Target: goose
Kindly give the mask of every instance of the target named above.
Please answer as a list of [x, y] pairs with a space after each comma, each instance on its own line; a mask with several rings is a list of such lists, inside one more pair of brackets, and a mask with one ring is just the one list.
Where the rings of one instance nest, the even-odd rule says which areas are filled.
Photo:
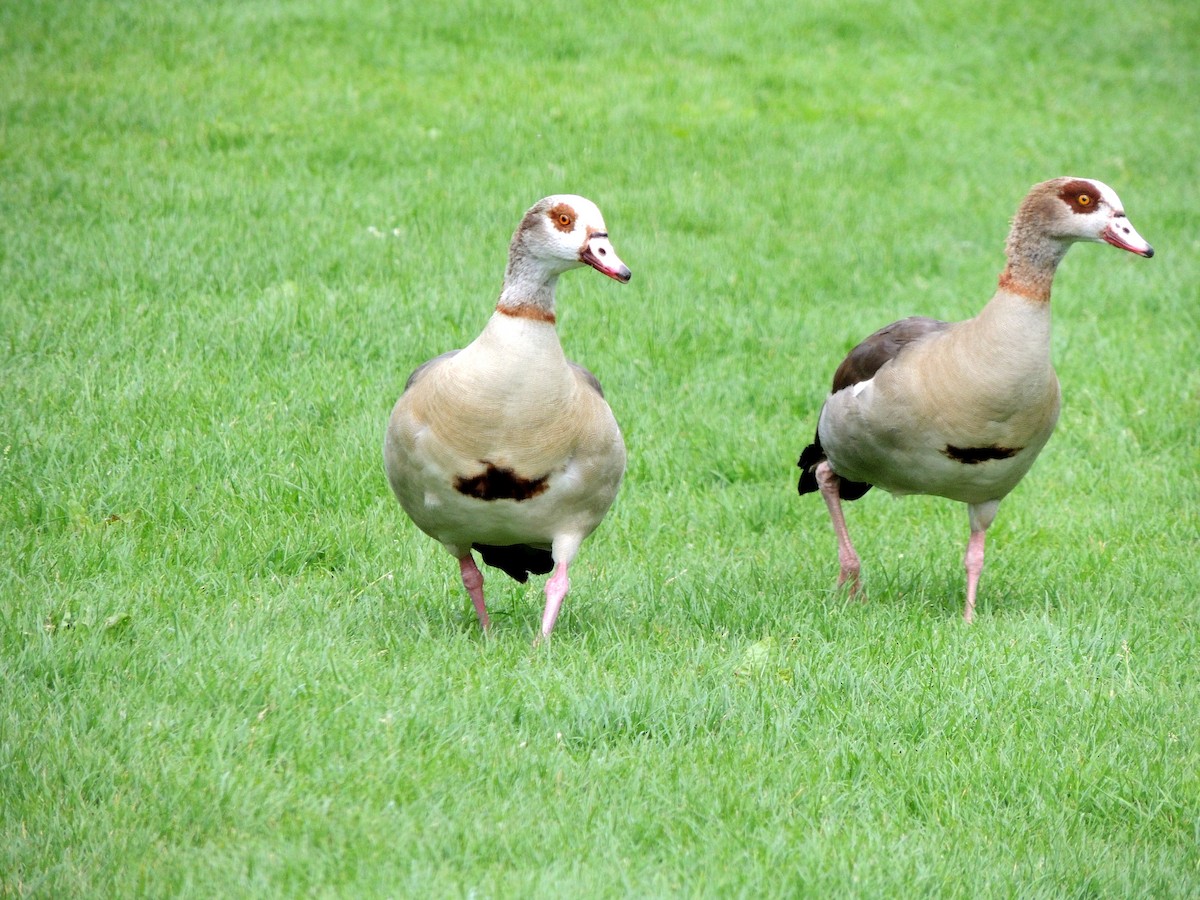
[[993, 297], [973, 319], [950, 323], [926, 317], [906, 318], [878, 330], [855, 347], [835, 370], [832, 387], [820, 412], [814, 441], [800, 455], [799, 494], [819, 491], [829, 511], [838, 544], [839, 586], [848, 583], [852, 598], [859, 589], [860, 562], [847, 531], [840, 500], [856, 500], [875, 485], [897, 495], [927, 493], [967, 504], [970, 533], [964, 560], [968, 583], [963, 619], [973, 621], [979, 577], [983, 568], [985, 535], [1003, 499], [1027, 473], [1055, 427], [1060, 407], [1060, 388], [1051, 361], [1051, 285], [1057, 267], [1073, 242], [1104, 242], [1149, 259], [1155, 252], [1129, 222], [1116, 192], [1098, 180], [1064, 176], [1033, 186], [1017, 210], [1006, 244], [1007, 263]]
[[632, 274], [613, 249], [601, 212], [593, 202], [577, 195], [555, 195], [541, 199], [525, 213], [512, 238], [504, 282], [495, 310], [481, 333], [465, 348], [444, 353], [422, 364], [411, 375], [389, 418], [384, 443], [384, 462], [389, 484], [403, 509], [419, 529], [441, 543], [458, 560], [461, 578], [484, 632], [490, 629], [481, 573], [471, 551], [523, 584], [531, 574], [553, 573], [545, 585], [545, 605], [538, 642], [550, 635], [569, 586], [568, 569], [584, 540], [597, 527], [614, 501], [626, 465], [623, 437], [596, 376], [564, 355], [556, 328], [555, 287], [560, 274], [584, 265], [625, 284]]

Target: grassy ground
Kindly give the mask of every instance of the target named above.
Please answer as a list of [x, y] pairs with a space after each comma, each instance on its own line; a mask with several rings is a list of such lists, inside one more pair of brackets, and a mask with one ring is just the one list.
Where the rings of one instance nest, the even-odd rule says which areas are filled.
[[[383, 896], [1200, 895], [1200, 721], [1197, 314], [1200, 9], [1192, 2], [1042, 4], [760, 3], [411, 4], [413, 12], [380, 2], [124, 3], [0, 3], [0, 892], [5, 896]], [[411, 367], [479, 331], [498, 292], [508, 237], [526, 206], [557, 190], [593, 197], [635, 279], [624, 288], [582, 270], [559, 283], [560, 330], [569, 353], [599, 373], [627, 438], [631, 466], [614, 510], [582, 551], [552, 644], [533, 651], [541, 588], [488, 577], [496, 634], [481, 639], [451, 558], [406, 522], [381, 473], [382, 425]], [[1090, 244], [1071, 251], [1055, 285], [1055, 354], [1066, 402], [1056, 436], [992, 527], [976, 626], [961, 625], [966, 511], [946, 501], [872, 494], [849, 509], [870, 599], [861, 605], [837, 594], [834, 540], [820, 500], [795, 496], [795, 466], [837, 360], [863, 334], [904, 314], [969, 317], [993, 291], [1008, 219], [1031, 183], [1065, 173], [1108, 181], [1158, 255], [1149, 261]]]

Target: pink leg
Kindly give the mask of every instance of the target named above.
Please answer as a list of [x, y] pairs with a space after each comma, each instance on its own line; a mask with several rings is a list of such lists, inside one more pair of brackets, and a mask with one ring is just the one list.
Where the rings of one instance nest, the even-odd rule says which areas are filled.
[[818, 466], [815, 473], [820, 491], [829, 511], [838, 542], [838, 554], [840, 567], [839, 586], [849, 581], [850, 585], [849, 592], [851, 599], [858, 594], [859, 588], [860, 560], [854, 549], [849, 537], [841, 507], [838, 476], [834, 473], [828, 463], [823, 461]]
[[485, 606], [483, 588], [483, 577], [469, 550], [466, 555], [459, 559], [462, 581], [473, 603], [481, 628], [486, 632], [490, 627], [490, 622]]
[[964, 562], [967, 574], [967, 597], [963, 617], [967, 623], [971, 623], [973, 619], [976, 600], [977, 586], [984, 562], [984, 554], [985, 534], [984, 530], [972, 530], [967, 547]]
[[541, 632], [538, 641], [549, 637], [553, 629], [563, 601], [570, 587], [567, 571], [568, 563], [564, 561], [558, 563], [553, 574], [547, 581], [545, 587], [546, 603], [543, 615]]

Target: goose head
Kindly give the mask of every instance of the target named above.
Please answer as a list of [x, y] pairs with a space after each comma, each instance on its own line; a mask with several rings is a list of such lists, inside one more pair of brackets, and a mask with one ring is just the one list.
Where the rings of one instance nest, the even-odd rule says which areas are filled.
[[631, 273], [613, 249], [602, 214], [594, 202], [577, 195], [562, 194], [543, 198], [527, 211], [514, 235], [510, 249], [510, 269], [519, 264], [534, 265], [551, 278], [573, 268], [586, 265], [622, 283], [630, 281]]
[[1072, 177], [1062, 177], [1036, 186], [1027, 198], [1018, 217], [1027, 209], [1043, 219], [1044, 228], [1049, 236], [1065, 243], [1084, 241], [1108, 243], [1116, 247], [1148, 258], [1154, 256], [1154, 250], [1138, 233], [1126, 216], [1121, 201], [1113, 189], [1098, 180]]

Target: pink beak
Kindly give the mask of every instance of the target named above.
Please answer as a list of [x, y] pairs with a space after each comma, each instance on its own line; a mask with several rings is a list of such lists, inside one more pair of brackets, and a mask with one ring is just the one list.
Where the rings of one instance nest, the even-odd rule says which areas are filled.
[[1118, 215], [1111, 220], [1101, 235], [1102, 240], [1118, 248], [1149, 258], [1154, 255], [1154, 250], [1137, 232], [1123, 215]]
[[589, 237], [580, 254], [580, 261], [592, 267], [603, 274], [622, 283], [627, 283], [631, 277], [631, 271], [617, 256], [608, 239], [607, 234], [598, 232]]

